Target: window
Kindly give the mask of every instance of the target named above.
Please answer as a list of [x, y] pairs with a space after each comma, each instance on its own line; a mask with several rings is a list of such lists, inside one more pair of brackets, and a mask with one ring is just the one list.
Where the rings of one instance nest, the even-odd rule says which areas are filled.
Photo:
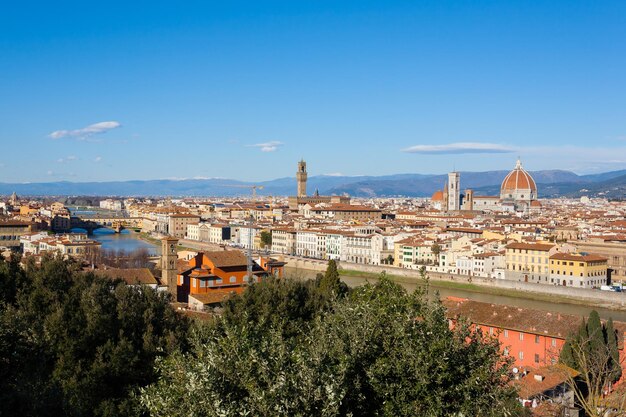
[[524, 340], [524, 334], [520, 332], [519, 335], [519, 340], [522, 341]]
[[540, 362], [540, 358], [539, 354], [535, 354], [534, 357], [534, 361], [535, 363], [539, 363]]
[[508, 356], [509, 354], [509, 349], [510, 348], [506, 347], [504, 349], [504, 356]]
[[551, 340], [551, 345], [552, 347], [556, 347], [556, 340], [557, 339], [553, 338]]
[[535, 342], [537, 345], [540, 341], [540, 337], [539, 335], [535, 335]]
[[508, 338], [508, 331], [506, 328], [504, 331], [504, 337], [507, 338]]
[[232, 283], [236, 283], [236, 278], [235, 276], [231, 276], [229, 279], [229, 282]]
[[520, 351], [518, 357], [519, 355], [519, 359], [522, 360], [524, 359], [524, 355], [523, 351]]

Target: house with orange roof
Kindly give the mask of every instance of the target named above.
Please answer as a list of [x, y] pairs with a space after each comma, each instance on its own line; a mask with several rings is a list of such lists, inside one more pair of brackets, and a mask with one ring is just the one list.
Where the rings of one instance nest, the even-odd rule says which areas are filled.
[[188, 302], [189, 296], [200, 294], [217, 294], [214, 292], [231, 293], [242, 293], [250, 283], [258, 282], [269, 276], [283, 277], [285, 263], [269, 258], [260, 258], [258, 262], [252, 259], [252, 276], [248, 277], [248, 258], [239, 250], [225, 250], [223, 251], [212, 251], [200, 252], [189, 260], [178, 260], [177, 287], [177, 301]]

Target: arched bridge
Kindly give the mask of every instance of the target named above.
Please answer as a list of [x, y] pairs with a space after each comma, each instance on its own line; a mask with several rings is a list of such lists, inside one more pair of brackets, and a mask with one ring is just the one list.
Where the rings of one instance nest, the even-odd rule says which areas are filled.
[[108, 217], [86, 216], [71, 216], [71, 228], [81, 228], [87, 230], [87, 232], [91, 234], [95, 230], [99, 228], [111, 228], [117, 233], [124, 229], [129, 229], [137, 231], [140, 231], [142, 226], [142, 218], [136, 217]]

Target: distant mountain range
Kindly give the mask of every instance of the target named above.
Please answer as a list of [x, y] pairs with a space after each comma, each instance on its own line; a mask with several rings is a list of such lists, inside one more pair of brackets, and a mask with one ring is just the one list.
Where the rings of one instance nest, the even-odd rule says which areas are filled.
[[[186, 179], [184, 180], [160, 180], [100, 182], [72, 182], [26, 183], [18, 184], [0, 183], [0, 195], [8, 195], [15, 191], [18, 195], [39, 196], [236, 196], [248, 196], [252, 192], [246, 188], [254, 183], [225, 179]], [[323, 195], [346, 195], [364, 197], [404, 196], [411, 197], [428, 197], [436, 190], [442, 189], [448, 175], [402, 174], [381, 176], [310, 176], [307, 185], [309, 194], [313, 194], [317, 189]], [[550, 197], [565, 196], [576, 197], [584, 195], [593, 196], [605, 196], [611, 198], [626, 198], [626, 170], [616, 171], [590, 175], [578, 175], [570, 171], [556, 170], [531, 171], [531, 173], [537, 184], [540, 197]], [[508, 171], [461, 172], [461, 189], [473, 188], [477, 195], [498, 195], [501, 183]], [[294, 195], [296, 191], [296, 181], [294, 176], [256, 183], [265, 187], [256, 192], [260, 195], [272, 195], [281, 196]]]

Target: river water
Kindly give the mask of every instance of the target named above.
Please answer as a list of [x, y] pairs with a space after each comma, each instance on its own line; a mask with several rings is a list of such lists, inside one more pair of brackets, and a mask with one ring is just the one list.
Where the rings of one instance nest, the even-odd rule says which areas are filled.
[[[146, 249], [150, 256], [159, 256], [161, 251], [160, 247], [149, 242], [140, 239], [139, 234], [133, 231], [127, 230], [123, 230], [119, 233], [115, 233], [114, 230], [106, 228], [99, 228], [101, 229], [96, 229], [90, 237], [91, 238], [98, 241], [102, 244], [101, 248], [104, 250], [110, 250], [123, 251], [129, 253], [141, 249]], [[71, 229], [75, 232], [86, 232], [82, 229]]]
[[[595, 308], [591, 306], [552, 302], [501, 295], [497, 295], [444, 287], [438, 287], [435, 282], [431, 282], [431, 289], [439, 292], [440, 298], [445, 298], [450, 296], [464, 298], [482, 302], [497, 304], [502, 304], [522, 308], [526, 308], [583, 316], [587, 317], [591, 311], [595, 309], [603, 319], [607, 319], [610, 317], [617, 321], [626, 322], [626, 311], [621, 310], [619, 311], [602, 308]], [[349, 275], [340, 277], [348, 286], [353, 287], [364, 284], [367, 282], [373, 283], [377, 280], [373, 277]], [[308, 270], [286, 267], [285, 270], [287, 276], [293, 276], [297, 278], [304, 279], [314, 278], [318, 271]], [[398, 283], [410, 292], [414, 291], [418, 285], [414, 283]]]

